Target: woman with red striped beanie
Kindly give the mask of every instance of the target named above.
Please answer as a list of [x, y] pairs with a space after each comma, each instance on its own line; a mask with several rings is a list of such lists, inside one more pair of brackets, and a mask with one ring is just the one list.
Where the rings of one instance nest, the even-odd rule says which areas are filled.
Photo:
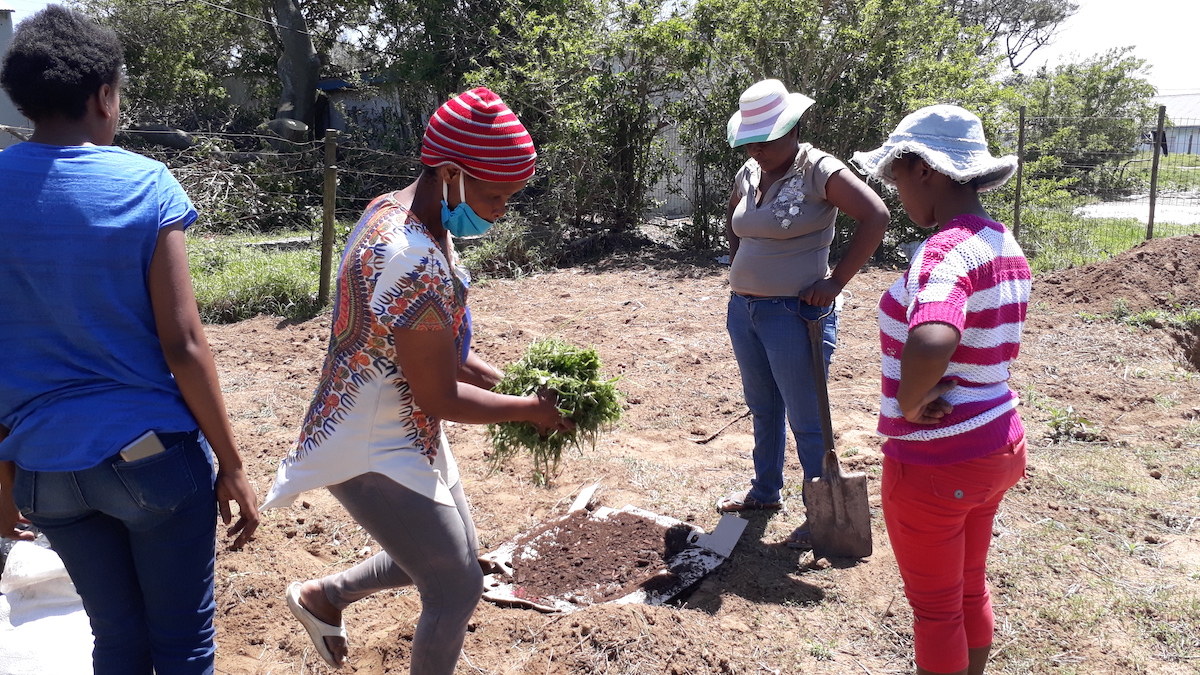
[[383, 549], [375, 556], [343, 572], [290, 585], [286, 594], [289, 608], [308, 633], [321, 657], [334, 667], [344, 664], [349, 650], [341, 612], [349, 605], [380, 590], [413, 585], [421, 595], [422, 609], [412, 641], [410, 673], [448, 674], [454, 671], [470, 617], [482, 593], [483, 578], [475, 529], [441, 420], [480, 424], [527, 420], [546, 433], [573, 426], [558, 412], [553, 394], [516, 397], [491, 392], [501, 375], [471, 350], [471, 318], [466, 303], [469, 279], [453, 248], [453, 237], [483, 234], [505, 211], [506, 203], [533, 176], [536, 154], [532, 139], [520, 121], [495, 93], [483, 87], [462, 93], [440, 107], [430, 119], [422, 143], [423, 173], [408, 187], [373, 200], [349, 237], [338, 274], [329, 350], [317, 388], [296, 445], [282, 462], [264, 508], [289, 506], [301, 492], [325, 486]]

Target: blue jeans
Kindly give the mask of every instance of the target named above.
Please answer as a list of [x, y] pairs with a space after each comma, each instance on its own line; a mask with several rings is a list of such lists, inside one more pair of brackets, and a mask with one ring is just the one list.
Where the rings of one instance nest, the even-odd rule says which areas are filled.
[[20, 511], [45, 534], [65, 566], [82, 598], [95, 638], [93, 657], [95, 675], [211, 675], [214, 671], [214, 585], [216, 506], [211, 451], [198, 432], [159, 434], [167, 451], [127, 463], [117, 455], [88, 470], [65, 472], [16, 471], [13, 498]]
[[[782, 490], [786, 443], [785, 421], [790, 424], [806, 481], [821, 475], [824, 450], [808, 329], [805, 319], [815, 320], [831, 308], [812, 306], [790, 297], [753, 297], [731, 294], [727, 318], [727, 328], [741, 375], [745, 399], [753, 418], [755, 478], [751, 482], [750, 497], [764, 503], [779, 502]], [[823, 352], [826, 371], [835, 347], [838, 321], [835, 311], [822, 320]]]

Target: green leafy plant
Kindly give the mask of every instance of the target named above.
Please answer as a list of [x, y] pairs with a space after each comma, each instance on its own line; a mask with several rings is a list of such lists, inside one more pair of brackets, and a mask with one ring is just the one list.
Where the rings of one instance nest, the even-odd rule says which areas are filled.
[[600, 433], [608, 429], [621, 417], [620, 394], [615, 385], [616, 379], [603, 379], [600, 372], [601, 362], [594, 348], [581, 348], [557, 339], [548, 338], [534, 341], [520, 360], [506, 367], [504, 377], [494, 390], [502, 394], [526, 396], [544, 389], [552, 390], [557, 394], [559, 410], [577, 425], [571, 432], [556, 432], [543, 436], [533, 424], [526, 422], [508, 422], [488, 425], [494, 448], [490, 460], [494, 470], [525, 450], [532, 456], [536, 484], [546, 485], [558, 466], [565, 448], [572, 446], [582, 449], [585, 443], [593, 448]]
[[1048, 423], [1051, 431], [1047, 436], [1054, 442], [1074, 441], [1091, 442], [1105, 440], [1103, 434], [1097, 432], [1087, 419], [1073, 410], [1072, 405], [1065, 408], [1056, 408], [1051, 410], [1051, 417]]
[[540, 242], [532, 234], [529, 222], [518, 214], [511, 214], [495, 225], [485, 236], [475, 240], [458, 240], [463, 262], [473, 275], [482, 278], [519, 278], [538, 271], [547, 267], [547, 255]]

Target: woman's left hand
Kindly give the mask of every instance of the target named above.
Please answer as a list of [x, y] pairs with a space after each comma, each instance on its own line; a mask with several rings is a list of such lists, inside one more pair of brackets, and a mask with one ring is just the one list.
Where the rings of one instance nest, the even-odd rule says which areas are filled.
[[914, 424], [931, 425], [940, 423], [942, 419], [953, 412], [954, 406], [942, 398], [944, 394], [957, 386], [957, 381], [952, 380], [940, 383], [931, 389], [921, 398], [908, 407], [901, 406], [901, 411], [907, 421]]
[[217, 475], [216, 484], [216, 495], [220, 514], [224, 525], [230, 525], [232, 518], [230, 501], [236, 502], [239, 507], [238, 519], [227, 531], [228, 536], [237, 535], [230, 549], [235, 550], [243, 548], [252, 538], [259, 524], [259, 515], [256, 494], [247, 477], [243, 467], [230, 470], [220, 470]]
[[832, 305], [843, 289], [843, 285], [832, 278], [824, 278], [816, 282], [800, 293], [799, 299], [811, 306], [826, 307]]

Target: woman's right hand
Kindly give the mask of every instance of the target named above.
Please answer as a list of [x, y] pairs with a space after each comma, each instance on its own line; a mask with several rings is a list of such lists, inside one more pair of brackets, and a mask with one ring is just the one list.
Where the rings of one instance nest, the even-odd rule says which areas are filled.
[[546, 435], [555, 432], [562, 432], [569, 431], [575, 428], [575, 422], [564, 416], [557, 406], [557, 395], [553, 390], [543, 389], [531, 397], [536, 403], [527, 421], [535, 425], [541, 434]]

